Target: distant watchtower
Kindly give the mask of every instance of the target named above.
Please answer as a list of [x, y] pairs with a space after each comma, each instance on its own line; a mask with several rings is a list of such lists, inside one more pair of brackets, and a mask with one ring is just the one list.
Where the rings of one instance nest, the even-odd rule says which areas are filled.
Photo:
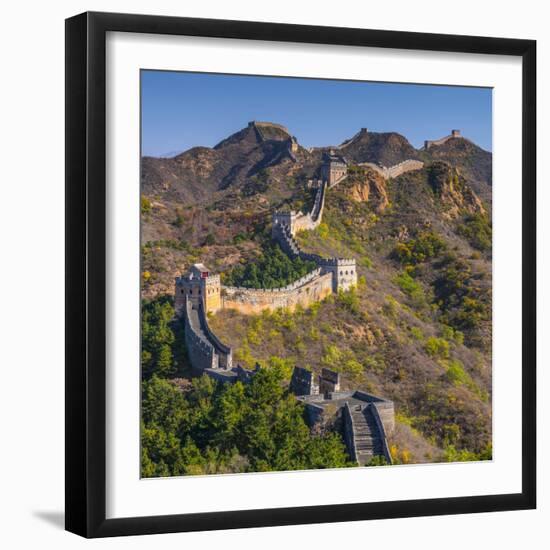
[[433, 146], [437, 146], [441, 145], [445, 143], [449, 140], [453, 138], [462, 138], [461, 131], [458, 129], [452, 129], [451, 134], [439, 139], [435, 140], [425, 140], [424, 147], [426, 150]]
[[292, 153], [297, 153], [299, 148], [297, 140], [295, 136], [291, 136], [288, 141], [288, 145], [289, 149]]
[[340, 181], [347, 175], [347, 161], [343, 155], [335, 153], [332, 149], [327, 153], [323, 153], [323, 163], [321, 167], [321, 178], [328, 183], [329, 187], [336, 185]]

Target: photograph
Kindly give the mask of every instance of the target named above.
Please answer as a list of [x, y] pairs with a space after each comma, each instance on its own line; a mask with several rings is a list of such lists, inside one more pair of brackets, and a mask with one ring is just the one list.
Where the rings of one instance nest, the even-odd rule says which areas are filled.
[[140, 79], [141, 115], [141, 478], [478, 461], [492, 460], [492, 88], [186, 72], [141, 69]]

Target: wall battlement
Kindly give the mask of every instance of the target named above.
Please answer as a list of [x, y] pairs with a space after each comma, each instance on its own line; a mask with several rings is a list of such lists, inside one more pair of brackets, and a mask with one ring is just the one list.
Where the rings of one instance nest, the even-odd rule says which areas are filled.
[[232, 368], [232, 349], [221, 342], [210, 329], [202, 302], [195, 308], [191, 300], [186, 299], [184, 307], [185, 309], [185, 339], [189, 357], [192, 366], [195, 371], [203, 371], [208, 368], [220, 368], [228, 370]]
[[[176, 315], [185, 318], [185, 338], [190, 360], [194, 369], [216, 377], [229, 378], [234, 376], [232, 364], [232, 350], [218, 339], [209, 327], [206, 315], [224, 309], [234, 309], [246, 314], [254, 314], [262, 311], [283, 308], [308, 307], [313, 303], [321, 301], [332, 293], [349, 290], [357, 284], [356, 261], [352, 258], [324, 258], [316, 254], [303, 252], [294, 238], [297, 231], [314, 229], [321, 223], [326, 195], [330, 182], [329, 178], [322, 180], [315, 193], [314, 203], [310, 212], [277, 212], [273, 213], [272, 237], [291, 258], [299, 258], [317, 263], [317, 268], [299, 279], [282, 288], [268, 289], [258, 289], [222, 286], [219, 275], [211, 273], [202, 263], [194, 264], [186, 275], [175, 278], [175, 305]], [[287, 131], [282, 127], [269, 123], [252, 122], [248, 124], [260, 132], [262, 125]], [[347, 174], [347, 164], [344, 158], [333, 155], [331, 162], [344, 167]]]
[[316, 302], [323, 300], [333, 292], [332, 274], [323, 273], [321, 269], [316, 269], [308, 275], [286, 287], [274, 289], [256, 289], [233, 287], [222, 287], [223, 294], [222, 303], [224, 309], [233, 309], [245, 314], [255, 314], [265, 310], [274, 310], [280, 308], [287, 308], [292, 310], [299, 305], [305, 308]]
[[293, 211], [287, 212], [275, 212], [272, 217], [272, 237], [275, 237], [275, 233], [280, 229], [280, 225], [288, 227], [293, 237], [298, 231], [313, 230], [321, 223], [325, 200], [327, 183], [323, 182], [316, 190], [313, 207], [310, 212], [306, 213]]
[[461, 131], [457, 129], [451, 130], [451, 134], [436, 140], [425, 140], [424, 147], [426, 150], [433, 146], [441, 145], [445, 143], [449, 140], [455, 138], [461, 138]]
[[394, 405], [392, 401], [358, 390], [340, 391], [340, 374], [328, 369], [323, 368], [316, 384], [312, 371], [299, 367], [295, 367], [291, 378], [290, 389], [306, 407], [306, 417], [311, 428], [324, 423], [331, 417], [342, 418], [342, 433], [350, 458], [360, 465], [368, 464], [374, 456], [383, 456], [388, 463], [392, 462], [387, 442], [387, 436], [393, 432], [395, 425]]
[[381, 166], [370, 162], [361, 163], [358, 165], [368, 167], [374, 170], [386, 179], [394, 178], [407, 172], [422, 169], [425, 164], [421, 161], [412, 159], [408, 159], [390, 167]]

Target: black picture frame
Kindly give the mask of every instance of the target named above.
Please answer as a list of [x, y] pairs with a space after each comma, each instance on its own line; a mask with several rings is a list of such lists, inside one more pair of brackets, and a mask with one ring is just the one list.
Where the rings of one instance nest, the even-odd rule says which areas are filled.
[[[85, 13], [66, 19], [66, 530], [87, 537], [98, 537], [331, 522], [528, 509], [536, 507], [536, 134], [536, 41], [526, 40], [249, 22], [105, 13]], [[106, 174], [105, 136], [106, 35], [108, 31], [307, 43], [519, 56], [523, 64], [522, 187], [523, 241], [522, 246], [522, 339], [522, 489], [521, 493], [451, 498], [317, 506], [106, 519], [106, 411]]]

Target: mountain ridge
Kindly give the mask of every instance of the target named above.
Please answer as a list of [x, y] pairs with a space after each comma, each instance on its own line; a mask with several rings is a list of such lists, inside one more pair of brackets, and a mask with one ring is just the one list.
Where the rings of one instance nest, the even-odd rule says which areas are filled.
[[[401, 461], [471, 460], [490, 452], [491, 422], [491, 155], [460, 136], [424, 150], [415, 148], [402, 136], [394, 132], [372, 133], [362, 129], [335, 151], [347, 158], [347, 176], [327, 191], [322, 222], [313, 230], [295, 235], [301, 249], [315, 255], [356, 259], [358, 283], [356, 291], [338, 294], [302, 312], [275, 312], [269, 316], [242, 315], [230, 309], [215, 315], [211, 321], [217, 336], [234, 348], [236, 361], [250, 369], [258, 361], [268, 365], [274, 358], [281, 364], [317, 368], [328, 365], [340, 369], [347, 384], [358, 384], [367, 390], [391, 398], [397, 406], [397, 434], [390, 443]], [[227, 281], [248, 266], [265, 264], [274, 255], [271, 240], [271, 215], [280, 209], [311, 212], [324, 155], [332, 148], [305, 149], [285, 130], [268, 124], [263, 134], [250, 125], [220, 141], [215, 148], [194, 147], [172, 159], [142, 159], [142, 296], [145, 303], [173, 296], [175, 278], [199, 261]], [[361, 163], [381, 164], [399, 162], [412, 154], [423, 166], [388, 179], [373, 167]]]

